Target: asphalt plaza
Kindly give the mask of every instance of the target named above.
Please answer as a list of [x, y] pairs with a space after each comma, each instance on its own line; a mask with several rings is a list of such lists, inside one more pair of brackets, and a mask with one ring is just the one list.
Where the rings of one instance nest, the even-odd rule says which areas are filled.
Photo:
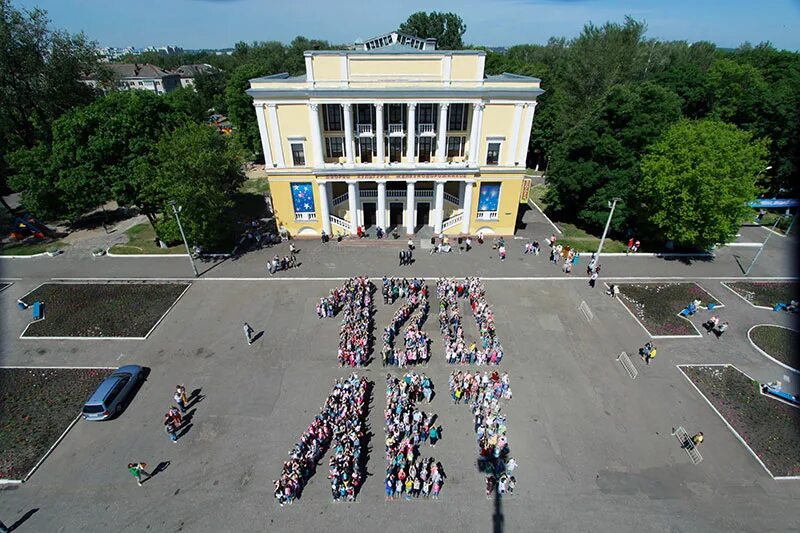
[[[702, 285], [720, 298], [738, 326], [719, 342], [709, 337], [660, 340], [658, 358], [646, 367], [634, 358], [640, 374], [632, 381], [616, 359], [622, 350], [632, 354], [648, 337], [619, 303], [582, 283], [553, 283], [548, 281], [486, 280], [487, 300], [493, 306], [505, 357], [499, 369], [509, 372], [514, 398], [505, 405], [512, 456], [518, 461], [516, 494], [497, 502], [485, 499], [483, 481], [475, 466], [476, 445], [468, 406], [451, 404], [446, 380], [453, 367], [446, 364], [436, 316], [437, 299], [423, 328], [433, 340], [431, 364], [424, 370], [433, 380], [437, 394], [427, 411], [438, 414], [445, 433], [439, 446], [421, 452], [442, 462], [447, 476], [440, 500], [383, 501], [383, 382], [386, 372], [377, 358], [358, 373], [375, 382], [369, 418], [370, 440], [369, 476], [356, 503], [331, 503], [325, 456], [298, 503], [280, 509], [271, 493], [287, 454], [325, 400], [334, 379], [351, 372], [336, 365], [339, 318], [319, 320], [314, 313], [315, 302], [340, 281], [281, 281], [277, 282], [215, 281], [194, 284], [145, 341], [16, 340], [29, 318], [21, 313], [3, 313], [2, 365], [115, 366], [134, 362], [152, 368], [147, 382], [121, 418], [108, 424], [79, 422], [27, 483], [0, 491], [0, 516], [8, 524], [34, 507], [39, 508], [18, 530], [243, 531], [408, 530], [410, 526], [435, 530], [489, 531], [501, 519], [505, 530], [633, 530], [789, 530], [799, 521], [795, 506], [800, 484], [773, 481], [676, 369], [675, 364], [731, 362], [756, 379], [777, 380], [783, 372], [752, 349], [744, 334], [752, 323], [784, 323], [786, 316], [752, 308], [713, 281]], [[202, 390], [204, 400], [196, 405], [192, 429], [174, 446], [165, 435], [161, 421], [177, 383]], [[671, 434], [672, 427], [704, 431], [703, 462], [695, 467]], [[124, 466], [130, 461], [170, 464], [139, 488]], [[4, 310], [38, 283], [21, 279], [0, 294]], [[377, 298], [374, 335], [378, 338], [399, 304], [387, 307]], [[264, 335], [248, 347], [240, 327], [245, 320]], [[595, 315], [589, 323], [576, 307], [584, 300]]]

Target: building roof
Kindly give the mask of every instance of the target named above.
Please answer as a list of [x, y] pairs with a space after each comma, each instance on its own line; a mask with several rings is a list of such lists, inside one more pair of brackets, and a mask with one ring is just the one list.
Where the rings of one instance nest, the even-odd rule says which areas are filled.
[[[531, 99], [545, 93], [541, 88], [495, 87], [474, 87], [464, 88], [441, 87], [437, 88], [413, 88], [413, 97], [422, 98], [489, 98], [494, 97]], [[377, 90], [367, 89], [307, 88], [303, 89], [283, 89], [279, 87], [273, 88], [249, 88], [245, 92], [255, 98], [287, 98], [291, 99], [304, 98], [374, 98]], [[407, 89], [379, 89], [380, 95], [384, 98], [408, 99], [412, 93]]]
[[260, 82], [306, 82], [307, 80], [306, 74], [302, 74], [298, 76], [291, 76], [286, 72], [282, 72], [276, 74], [255, 78], [248, 80], [251, 82], [255, 81]]
[[193, 78], [200, 74], [207, 73], [217, 72], [219, 69], [208, 64], [188, 64], [186, 65], [182, 65], [175, 69], [174, 69], [173, 73], [179, 74], [183, 78]]
[[[103, 66], [111, 71], [116, 78], [125, 78], [146, 79], [161, 78], [171, 76], [176, 76], [177, 74], [171, 73], [151, 64], [137, 64], [139, 63], [130, 64], [108, 63]], [[94, 73], [86, 77], [89, 79], [95, 79], [96, 75]]]
[[539, 78], [516, 74], [512, 73], [505, 72], [498, 75], [490, 75], [485, 77], [486, 81], [499, 82], [509, 82], [534, 81], [538, 82], [542, 81]]
[[486, 50], [435, 50], [431, 49], [425, 50], [421, 50], [410, 47], [411, 50], [400, 48], [406, 45], [401, 45], [397, 48], [393, 48], [391, 44], [384, 47], [367, 50], [308, 50], [303, 53], [307, 56], [320, 55], [367, 55], [390, 54], [394, 53], [399, 54], [409, 54], [432, 55], [440, 56], [447, 55], [469, 55], [486, 56]]

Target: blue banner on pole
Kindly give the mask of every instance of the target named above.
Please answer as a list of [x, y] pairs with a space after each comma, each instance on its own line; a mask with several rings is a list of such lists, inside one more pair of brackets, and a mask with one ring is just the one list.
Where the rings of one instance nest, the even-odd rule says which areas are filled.
[[800, 200], [796, 199], [778, 199], [775, 198], [771, 199], [760, 199], [749, 202], [748, 205], [755, 208], [787, 208], [800, 206]]

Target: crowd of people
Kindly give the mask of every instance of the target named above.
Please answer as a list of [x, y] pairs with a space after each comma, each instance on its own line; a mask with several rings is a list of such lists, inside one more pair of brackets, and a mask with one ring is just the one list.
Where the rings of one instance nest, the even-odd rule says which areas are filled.
[[300, 496], [309, 478], [314, 474], [317, 463], [321, 458], [332, 441], [337, 445], [329, 463], [329, 476], [333, 501], [354, 500], [362, 483], [365, 472], [364, 464], [366, 455], [363, 445], [368, 403], [368, 383], [365, 377], [360, 378], [354, 373], [348, 378], [341, 378], [337, 380], [325, 404], [289, 455], [291, 460], [284, 462], [282, 474], [274, 483], [275, 487], [274, 496], [282, 506], [293, 501]]
[[332, 318], [339, 309], [343, 310], [343, 318], [339, 337], [338, 360], [340, 365], [359, 366], [366, 364], [368, 360], [370, 336], [372, 321], [372, 296], [374, 287], [367, 277], [355, 277], [348, 280], [341, 286], [331, 290], [328, 296], [322, 298], [316, 308], [317, 315], [321, 318], [325, 317]]
[[[410, 283], [407, 279], [400, 280], [384, 278], [383, 295], [385, 304], [391, 299], [393, 303], [400, 295], [405, 295], [407, 299], [396, 312], [389, 326], [384, 329], [383, 339], [382, 360], [384, 365], [396, 365], [402, 367], [418, 364], [428, 364], [430, 357], [430, 339], [421, 328], [427, 317], [429, 306], [427, 299], [428, 290], [424, 280], [413, 279]], [[402, 337], [403, 343], [402, 348], [394, 349], [395, 341], [401, 330], [402, 325], [410, 319], [410, 323]]]
[[[495, 322], [493, 312], [485, 298], [485, 288], [480, 278], [474, 277], [460, 281], [450, 278], [440, 278], [437, 283], [437, 294], [440, 303], [439, 310], [440, 331], [446, 337], [446, 361], [451, 364], [499, 364], [503, 356], [503, 350], [496, 335]], [[463, 324], [457, 298], [467, 297], [479, 330], [480, 344], [473, 342], [468, 346], [464, 338]]]
[[486, 476], [486, 494], [488, 498], [496, 490], [498, 494], [513, 493], [516, 483], [513, 472], [517, 465], [516, 461], [509, 457], [510, 451], [506, 431], [506, 422], [505, 415], [501, 413], [501, 401], [510, 400], [512, 396], [508, 374], [495, 371], [473, 374], [459, 370], [451, 373], [449, 383], [451, 397], [456, 404], [463, 402], [469, 403], [472, 412], [477, 443], [479, 449], [478, 466]]
[[430, 403], [433, 392], [433, 385], [429, 378], [423, 374], [411, 372], [399, 379], [387, 373], [386, 384], [387, 406], [385, 412], [386, 454], [387, 467], [385, 481], [386, 499], [424, 497], [438, 499], [444, 478], [442, 465], [432, 458], [421, 459], [418, 447], [427, 441], [434, 447], [441, 436], [441, 426], [436, 426], [436, 415], [429, 415], [416, 408], [416, 403], [424, 399]]

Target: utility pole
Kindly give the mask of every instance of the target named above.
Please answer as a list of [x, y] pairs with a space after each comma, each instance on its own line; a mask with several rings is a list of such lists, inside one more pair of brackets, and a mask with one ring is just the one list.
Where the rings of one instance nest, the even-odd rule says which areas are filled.
[[746, 277], [750, 272], [762, 252], [768, 241], [778, 224], [783, 218], [783, 214], [776, 219], [772, 229], [767, 235], [764, 241], [756, 254], [753, 259], [751, 263], [746, 270], [744, 274]]
[[616, 205], [619, 202], [623, 200], [618, 197], [614, 197], [610, 203], [610, 212], [599, 245], [598, 249], [595, 255], [595, 266], [599, 263], [600, 256], [613, 215]]
[[173, 211], [184, 243], [190, 262], [195, 277], [198, 277], [199, 275], [187, 241], [185, 235], [180, 219], [178, 210], [176, 206], [176, 201], [172, 200], [168, 203], [171, 205]]

